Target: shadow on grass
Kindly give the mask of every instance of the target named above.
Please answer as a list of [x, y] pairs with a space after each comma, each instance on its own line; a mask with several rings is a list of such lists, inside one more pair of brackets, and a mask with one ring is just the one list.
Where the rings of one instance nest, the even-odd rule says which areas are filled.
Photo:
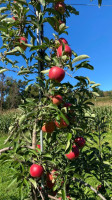
[[13, 196], [8, 196], [10, 197], [5, 198], [7, 197], [3, 197], [1, 198], [0, 196], [0, 200], [20, 200], [20, 198]]

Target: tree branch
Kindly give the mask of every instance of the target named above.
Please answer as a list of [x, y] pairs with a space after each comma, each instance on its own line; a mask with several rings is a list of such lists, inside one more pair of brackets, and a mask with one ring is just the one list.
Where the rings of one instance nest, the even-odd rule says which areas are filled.
[[75, 178], [72, 179], [74, 180], [81, 183], [82, 184], [88, 187], [95, 193], [103, 200], [106, 200], [104, 196], [102, 196], [102, 194], [97, 191], [97, 190], [87, 183], [79, 179]]
[[[0, 156], [1, 154], [2, 153], [9, 150], [13, 150], [13, 147], [6, 147], [2, 149], [0, 149]], [[33, 147], [31, 146], [20, 146], [23, 148], [33, 149]]]

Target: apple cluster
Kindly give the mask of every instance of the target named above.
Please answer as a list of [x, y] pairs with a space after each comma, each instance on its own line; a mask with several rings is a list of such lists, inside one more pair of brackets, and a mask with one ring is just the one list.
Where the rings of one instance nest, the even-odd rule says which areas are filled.
[[[65, 55], [70, 58], [71, 58], [72, 54], [72, 51], [68, 44], [67, 40], [63, 38], [59, 38], [59, 39], [55, 41], [55, 46], [57, 47], [56, 52], [57, 59]], [[69, 159], [67, 160], [72, 160], [78, 158], [79, 154], [79, 149], [84, 147], [85, 143], [85, 139], [84, 138], [80, 136], [81, 137], [76, 137], [72, 146], [72, 147], [71, 151], [67, 154], [65, 154], [65, 158]], [[47, 133], [49, 134], [53, 133], [54, 130], [55, 132], [56, 127], [59, 128], [66, 128], [68, 125], [64, 120], [63, 118], [60, 118], [60, 121], [54, 121], [50, 120], [50, 121], [44, 123], [42, 127], [42, 131]], [[59, 83], [64, 79], [65, 75], [65, 71], [63, 66], [59, 67], [60, 66], [52, 66], [49, 71], [49, 73], [48, 75], [50, 80], [52, 80], [58, 83]], [[46, 186], [50, 189], [52, 189], [54, 187], [56, 180], [58, 177], [58, 171], [57, 169], [53, 169], [51, 172], [47, 172], [46, 177]], [[42, 166], [37, 164], [32, 164], [32, 165], [30, 168], [30, 175], [35, 178], [40, 178], [44, 172], [44, 170]], [[63, 97], [59, 94], [55, 94], [57, 95], [50, 96], [49, 98], [54, 105], [58, 106], [63, 103]], [[62, 15], [65, 13], [66, 7], [63, 1], [55, 3], [54, 9]], [[72, 104], [67, 102], [62, 105], [67, 108], [71, 106], [72, 106]], [[40, 149], [40, 145], [38, 143], [37, 148], [38, 149]], [[59, 22], [59, 26], [62, 22], [63, 23], [60, 19]], [[68, 196], [66, 197], [70, 200], [72, 199]], [[64, 117], [68, 118], [67, 116]], [[61, 199], [61, 198], [62, 197], [58, 198]]]
[[[29, 43], [27, 42], [27, 38], [23, 36], [23, 33], [20, 33], [16, 42], [17, 42], [19, 47], [25, 51], [27, 47], [25, 44]], [[11, 18], [15, 21], [19, 20], [18, 19], [18, 15], [14, 13], [14, 16]], [[14, 4], [17, 4], [17, 1], [13, 1]], [[15, 42], [14, 43], [15, 45]]]

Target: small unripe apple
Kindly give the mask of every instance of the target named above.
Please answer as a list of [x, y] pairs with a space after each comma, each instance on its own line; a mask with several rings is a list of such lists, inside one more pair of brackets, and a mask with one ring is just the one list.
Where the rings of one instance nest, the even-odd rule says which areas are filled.
[[53, 104], [58, 105], [62, 103], [63, 99], [61, 95], [54, 95], [56, 96], [51, 96], [52, 102]]
[[25, 51], [27, 47], [28, 46], [25, 46], [22, 42], [26, 43], [27, 45], [27, 39], [24, 37], [20, 37], [19, 40], [20, 45], [19, 46]]
[[33, 164], [32, 164], [30, 168], [30, 175], [33, 177], [37, 178], [41, 177], [44, 171], [43, 167], [41, 165]]
[[59, 57], [63, 55], [61, 54], [69, 56], [70, 58], [72, 54], [71, 48], [66, 44], [65, 45], [64, 53], [62, 50], [63, 50], [62, 45], [59, 47], [58, 46], [57, 52], [57, 56]]
[[55, 10], [59, 12], [59, 13], [63, 15], [65, 11], [65, 4], [62, 2], [57, 2], [55, 5]]
[[83, 148], [85, 144], [85, 139], [84, 138], [80, 136], [80, 137], [75, 138], [74, 142], [79, 146], [77, 147]]
[[65, 154], [68, 159], [71, 160], [72, 160], [78, 157], [79, 155], [79, 150], [77, 146], [75, 145], [73, 145], [72, 148], [73, 149], [69, 152], [71, 153]]
[[64, 22], [60, 20], [59, 19], [58, 24], [57, 22], [54, 26], [54, 29], [58, 32], [59, 31], [59, 27], [61, 24], [65, 24], [65, 22]]
[[60, 82], [64, 79], [65, 75], [65, 72], [62, 68], [55, 66], [51, 68], [49, 72], [49, 78], [52, 80], [56, 80], [54, 81]]
[[52, 133], [55, 129], [55, 123], [53, 121], [49, 121], [51, 122], [46, 123], [42, 126], [42, 130], [43, 132]]

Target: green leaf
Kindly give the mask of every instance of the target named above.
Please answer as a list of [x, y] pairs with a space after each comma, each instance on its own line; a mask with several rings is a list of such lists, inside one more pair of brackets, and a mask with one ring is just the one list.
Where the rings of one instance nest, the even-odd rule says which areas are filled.
[[48, 57], [50, 56], [45, 55], [45, 57], [44, 57], [46, 61], [50, 61], [52, 60]]
[[101, 96], [96, 92], [92, 92], [93, 95], [99, 97], [97, 96]]
[[13, 180], [8, 186], [7, 189], [11, 187], [17, 180], [17, 178], [16, 178], [14, 179]]
[[6, 26], [0, 25], [0, 31], [7, 32], [8, 30]]
[[2, 69], [1, 71], [0, 69], [0, 74], [5, 73], [3, 72], [8, 71], [8, 69]]
[[31, 73], [30, 70], [21, 70], [23, 71], [19, 71], [18, 74], [19, 75], [27, 74]]
[[7, 11], [8, 10], [7, 7], [1, 7], [0, 9], [0, 13], [3, 12]]
[[75, 57], [72, 62], [73, 63], [77, 62], [81, 60], [89, 58], [89, 56], [87, 55], [81, 55], [76, 57]]
[[90, 87], [92, 88], [102, 85], [98, 83], [93, 85]]
[[68, 133], [67, 135], [67, 139], [70, 140], [71, 140], [72, 136], [72, 133]]
[[66, 23], [62, 23], [59, 27], [59, 31], [62, 31], [66, 29], [67, 28], [65, 24]]
[[19, 120], [19, 125], [21, 125], [26, 118], [26, 115], [22, 115]]
[[69, 122], [65, 115], [60, 111], [60, 115], [64, 120], [67, 124], [68, 126], [69, 124]]
[[50, 69], [46, 70], [44, 70], [40, 72], [44, 74], [49, 73]]
[[65, 189], [66, 185], [65, 184], [67, 183], [64, 182], [62, 190], [62, 199], [65, 200], [66, 200], [66, 187]]
[[36, 190], [37, 186], [36, 180], [30, 178], [29, 181], [30, 181]]
[[12, 50], [8, 52], [6, 52], [6, 55], [12, 55], [17, 52], [20, 51], [18, 52], [23, 53], [25, 51], [23, 49], [18, 46], [16, 47]]
[[6, 18], [2, 20], [0, 21], [2, 22], [13, 23], [15, 20], [12, 18]]
[[81, 68], [86, 68], [92, 70], [95, 68], [87, 62], [89, 61], [86, 61], [82, 62], [74, 67], [76, 67], [76, 71], [77, 70]]
[[74, 172], [73, 177], [80, 179], [84, 180], [82, 179], [84, 178], [80, 175], [76, 173], [75, 174]]
[[45, 0], [39, 0], [40, 3], [44, 6], [45, 6]]

